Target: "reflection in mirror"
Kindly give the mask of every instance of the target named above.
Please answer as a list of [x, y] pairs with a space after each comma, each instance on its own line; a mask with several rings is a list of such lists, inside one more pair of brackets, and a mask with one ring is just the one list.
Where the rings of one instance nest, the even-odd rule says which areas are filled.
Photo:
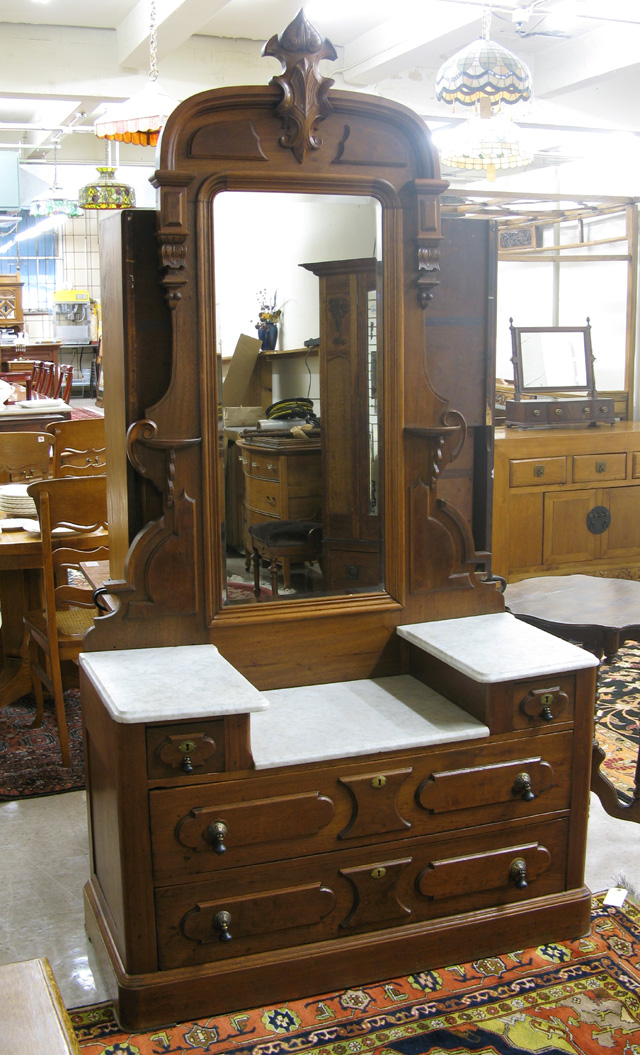
[[[225, 604], [251, 603], [383, 590], [383, 445], [381, 433], [380, 348], [381, 274], [381, 207], [374, 199], [360, 196], [224, 191], [215, 196], [213, 207], [216, 350], [222, 387], [220, 411], [225, 504], [222, 553], [226, 569]], [[273, 351], [257, 330], [261, 308], [269, 308], [278, 331]]]
[[532, 332], [520, 334], [522, 370], [523, 389], [587, 389], [588, 385], [586, 362], [585, 335], [583, 330], [576, 331]]

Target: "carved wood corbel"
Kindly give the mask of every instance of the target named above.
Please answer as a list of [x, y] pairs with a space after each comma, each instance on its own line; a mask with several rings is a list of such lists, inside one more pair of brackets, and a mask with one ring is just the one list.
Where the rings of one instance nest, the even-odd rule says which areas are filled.
[[329, 40], [324, 39], [307, 19], [302, 8], [296, 17], [281, 35], [274, 35], [265, 45], [261, 54], [279, 59], [282, 64], [284, 73], [271, 79], [271, 84], [280, 86], [284, 95], [276, 109], [282, 118], [285, 130], [280, 140], [282, 148], [291, 149], [298, 162], [302, 163], [309, 150], [317, 150], [322, 144], [322, 139], [316, 134], [318, 124], [333, 110], [327, 96], [334, 81], [321, 75], [318, 68], [320, 61], [324, 59], [335, 60], [338, 56]]
[[[174, 490], [176, 451], [199, 445], [201, 441], [201, 437], [191, 438], [169, 439], [157, 438], [158, 428], [156, 423], [148, 419], [142, 419], [132, 424], [127, 433], [127, 455], [132, 466], [141, 476], [150, 479], [160, 493], [164, 494], [167, 507], [172, 507], [174, 500]], [[139, 457], [138, 446], [154, 451], [165, 451], [164, 468], [163, 472], [159, 472], [156, 466], [149, 464]]]

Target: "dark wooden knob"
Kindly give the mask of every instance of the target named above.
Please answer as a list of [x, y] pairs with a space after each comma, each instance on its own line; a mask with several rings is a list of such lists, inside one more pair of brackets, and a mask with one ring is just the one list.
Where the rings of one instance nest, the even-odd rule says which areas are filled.
[[225, 942], [232, 940], [232, 936], [229, 930], [232, 920], [231, 915], [227, 910], [223, 910], [215, 914], [213, 921], [213, 927], [219, 934], [218, 941]]
[[227, 825], [221, 821], [211, 822], [206, 831], [206, 837], [212, 845], [213, 850], [216, 854], [221, 855], [225, 853], [227, 849], [224, 843], [228, 830]]
[[513, 793], [522, 798], [523, 801], [532, 801], [535, 797], [532, 787], [531, 776], [526, 772], [521, 772], [516, 777], [513, 787]]
[[521, 858], [516, 858], [511, 863], [509, 871], [509, 877], [514, 883], [517, 888], [522, 889], [526, 888], [528, 885], [526, 877], [526, 862]]

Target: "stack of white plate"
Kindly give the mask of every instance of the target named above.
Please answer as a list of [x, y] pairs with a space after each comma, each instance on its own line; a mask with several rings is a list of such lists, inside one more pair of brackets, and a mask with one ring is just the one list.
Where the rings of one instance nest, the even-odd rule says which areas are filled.
[[37, 517], [37, 512], [34, 500], [27, 493], [27, 484], [16, 484], [6, 484], [0, 486], [0, 509], [6, 516], [15, 518], [26, 517]]

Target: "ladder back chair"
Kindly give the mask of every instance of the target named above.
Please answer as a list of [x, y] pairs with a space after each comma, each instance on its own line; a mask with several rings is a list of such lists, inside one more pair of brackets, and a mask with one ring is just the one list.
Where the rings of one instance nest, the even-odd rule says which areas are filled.
[[48, 478], [53, 473], [53, 452], [56, 438], [48, 432], [36, 431], [32, 432], [0, 432], [0, 483], [33, 481]]
[[29, 486], [29, 493], [36, 503], [42, 536], [44, 610], [25, 613], [24, 619], [28, 640], [31, 673], [37, 708], [34, 726], [42, 723], [44, 703], [44, 688], [53, 697], [63, 766], [70, 767], [71, 760], [63, 690], [62, 664], [67, 661], [77, 664], [85, 632], [93, 625], [94, 616], [99, 614], [93, 600], [93, 588], [84, 577], [79, 566], [82, 561], [107, 560], [108, 554], [106, 476], [99, 477], [44, 480]]
[[106, 470], [104, 417], [100, 417], [54, 422], [47, 425], [47, 431], [55, 438], [53, 472], [53, 477], [86, 476], [103, 475]]
[[66, 364], [59, 367], [57, 378], [53, 390], [52, 394], [55, 398], [59, 398], [69, 403], [71, 398], [73, 378], [73, 365]]

